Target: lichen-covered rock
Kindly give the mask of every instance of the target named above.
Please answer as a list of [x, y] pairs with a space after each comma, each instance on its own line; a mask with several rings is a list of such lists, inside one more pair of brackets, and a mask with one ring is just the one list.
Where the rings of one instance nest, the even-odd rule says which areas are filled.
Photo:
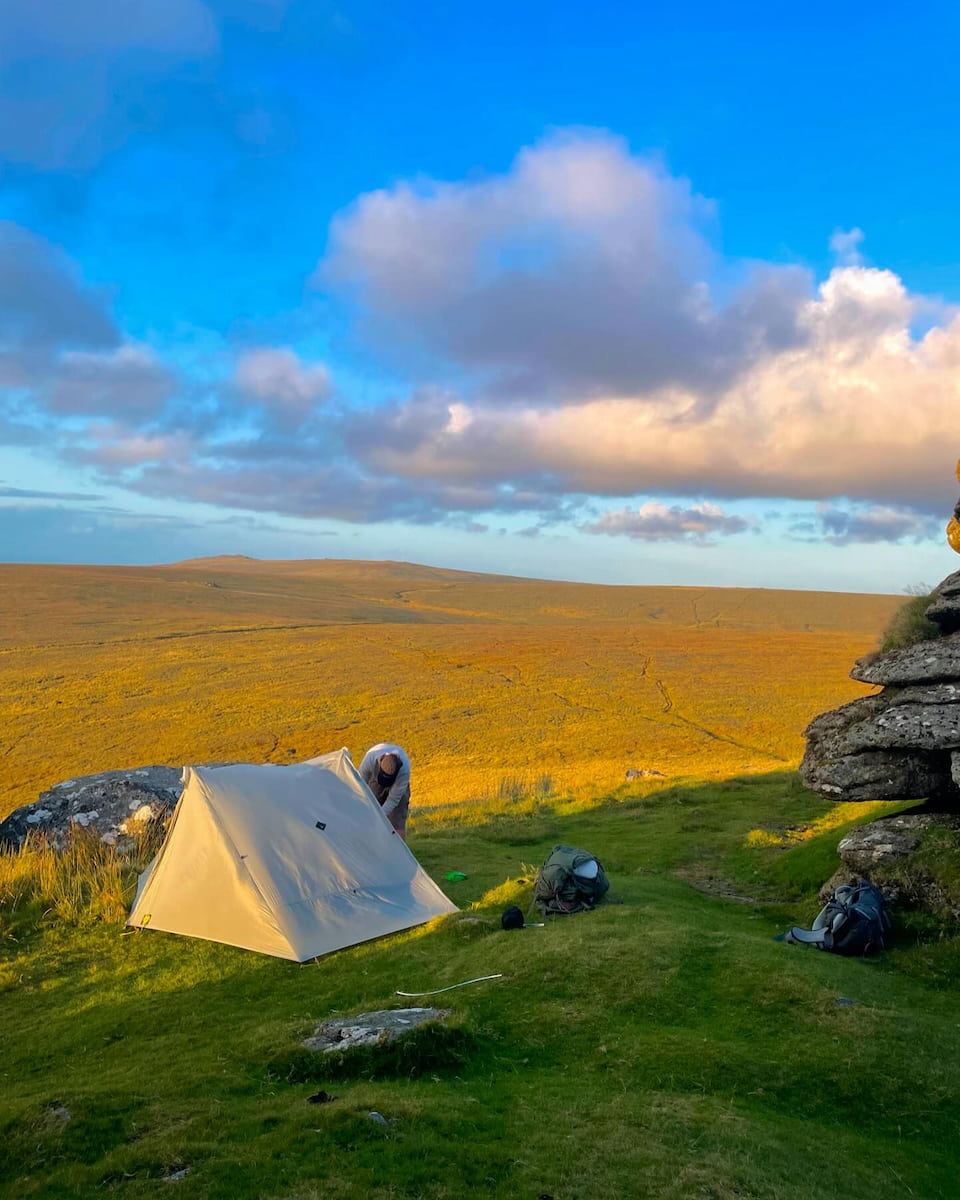
[[[912, 747], [898, 735], [903, 723], [891, 715], [891, 695], [884, 694], [862, 697], [818, 716], [806, 730], [807, 745], [799, 770], [804, 785], [826, 797], [840, 801], [920, 799], [951, 785], [950, 762], [947, 752], [931, 753]], [[908, 718], [918, 706], [899, 705], [895, 711], [906, 711]]]
[[851, 678], [870, 684], [898, 686], [960, 680], [960, 632], [942, 638], [922, 642], [903, 648], [866, 656], [857, 661], [851, 671]]
[[916, 685], [897, 688], [886, 688], [881, 695], [887, 707], [909, 704], [928, 704], [932, 705], [960, 703], [960, 682], [941, 682], [924, 685]]
[[945, 755], [935, 757], [898, 750], [872, 750], [833, 758], [825, 756], [809, 746], [800, 767], [800, 776], [805, 786], [827, 798], [837, 801], [858, 802], [876, 800], [922, 799], [942, 792], [950, 780], [950, 761]]
[[904, 814], [881, 819], [855, 829], [841, 840], [838, 846], [838, 854], [847, 870], [867, 876], [880, 864], [888, 865], [902, 859], [916, 850], [920, 843], [920, 837], [923, 830], [929, 827], [931, 815], [908, 815]]
[[880, 713], [870, 719], [852, 726], [845, 731], [845, 737], [853, 750], [872, 749], [904, 749], [941, 751], [960, 749], [960, 704], [904, 704], [888, 706]]
[[820, 891], [824, 902], [836, 886], [858, 876], [868, 878], [877, 885], [890, 904], [923, 909], [941, 917], [960, 919], [960, 894], [956, 884], [957, 872], [954, 864], [960, 852], [960, 813], [920, 811], [887, 817], [855, 829], [842, 839], [838, 847], [842, 867]]
[[820, 714], [811, 722], [805, 731], [808, 753], [812, 748], [821, 751], [825, 757], [837, 757], [856, 752], [860, 747], [852, 743], [847, 736], [849, 730], [874, 718], [888, 707], [882, 695], [861, 697], [836, 708]]
[[105, 843], [123, 848], [133, 843], [137, 834], [153, 822], [166, 819], [173, 811], [181, 791], [181, 769], [164, 766], [149, 766], [124, 770], [114, 770], [64, 781], [42, 793], [35, 803], [18, 808], [0, 824], [0, 841], [19, 846], [30, 832], [44, 834], [54, 846], [61, 845], [74, 829], [89, 829], [98, 834]]
[[428, 1007], [408, 1008], [376, 1011], [325, 1021], [318, 1025], [311, 1036], [304, 1040], [303, 1044], [306, 1048], [324, 1053], [346, 1050], [358, 1046], [368, 1046], [391, 1041], [426, 1022], [446, 1020], [451, 1011]]
[[936, 597], [926, 612], [927, 618], [938, 626], [945, 635], [960, 631], [960, 570], [947, 577], [936, 589]]

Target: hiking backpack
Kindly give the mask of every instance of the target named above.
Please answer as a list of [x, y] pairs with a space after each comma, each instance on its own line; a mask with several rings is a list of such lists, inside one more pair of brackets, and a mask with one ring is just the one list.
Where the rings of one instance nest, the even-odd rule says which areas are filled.
[[875, 885], [862, 878], [851, 884], [838, 887], [831, 898], [818, 915], [810, 930], [795, 927], [788, 931], [785, 940], [796, 944], [813, 945], [819, 949], [847, 956], [862, 956], [873, 950], [882, 950], [884, 945], [884, 931], [890, 924], [881, 892]]
[[[609, 889], [609, 883], [601, 865], [595, 856], [584, 850], [564, 845], [556, 845], [538, 872], [534, 885], [534, 903], [541, 914], [568, 914], [587, 910], [592, 908], [603, 899]], [[596, 863], [596, 874], [592, 877], [586, 877], [576, 872], [591, 863]]]

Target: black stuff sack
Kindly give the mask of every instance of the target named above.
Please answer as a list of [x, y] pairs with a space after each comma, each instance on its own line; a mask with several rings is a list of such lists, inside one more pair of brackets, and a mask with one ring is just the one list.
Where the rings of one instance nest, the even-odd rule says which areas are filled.
[[501, 925], [504, 930], [523, 928], [525, 923], [524, 915], [521, 909], [516, 906], [511, 906], [504, 911], [501, 917]]

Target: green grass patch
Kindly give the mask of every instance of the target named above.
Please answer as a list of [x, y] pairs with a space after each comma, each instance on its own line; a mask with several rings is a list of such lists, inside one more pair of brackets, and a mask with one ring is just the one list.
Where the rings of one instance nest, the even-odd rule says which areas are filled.
[[901, 648], [940, 637], [942, 632], [938, 626], [927, 618], [926, 613], [935, 598], [935, 592], [926, 592], [913, 596], [895, 611], [883, 633], [880, 645], [881, 652]]
[[[156, 1196], [160, 1188], [203, 1200], [327, 1200], [334, 1198], [458, 1200], [470, 1191], [491, 1198], [633, 1196], [670, 1200], [864, 1200], [915, 1195], [930, 1200], [957, 1194], [956, 1112], [960, 1109], [960, 1036], [952, 991], [960, 972], [958, 940], [901, 933], [893, 949], [872, 964], [776, 943], [773, 935], [809, 916], [844, 827], [820, 828], [834, 811], [782, 772], [715, 783], [629, 789], [590, 804], [541, 795], [534, 809], [469, 825], [414, 823], [410, 845], [434, 878], [461, 869], [468, 878], [443, 886], [462, 911], [430, 925], [301, 965], [157, 932], [122, 933], [117, 923], [43, 916], [0, 952], [0, 1014], [6, 1047], [0, 1069], [0, 1180], [5, 1193], [31, 1199]], [[557, 841], [587, 846], [602, 859], [620, 903], [524, 930], [502, 932], [498, 914], [510, 903], [529, 904], [532, 871]], [[496, 972], [503, 977], [442, 995], [453, 1018], [366, 1053], [309, 1057], [299, 1044], [312, 1024], [336, 1015], [409, 1004], [397, 991], [425, 991]], [[742, 897], [738, 902], [699, 886], [722, 878]], [[335, 1098], [324, 1105], [308, 1103], [319, 1084]], [[751, 836], [758, 828], [787, 841], [779, 847]]]

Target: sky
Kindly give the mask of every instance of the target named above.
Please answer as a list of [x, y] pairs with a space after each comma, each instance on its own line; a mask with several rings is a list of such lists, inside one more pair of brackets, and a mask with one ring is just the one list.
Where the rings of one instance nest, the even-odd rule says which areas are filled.
[[958, 566], [942, 534], [960, 490], [960, 280], [957, 33], [956, 4], [686, 2], [655, 5], [347, 0], [0, 0], [0, 561], [150, 564], [225, 553], [267, 558], [387, 558], [505, 574], [609, 583], [780, 587], [895, 592], [935, 582]]

